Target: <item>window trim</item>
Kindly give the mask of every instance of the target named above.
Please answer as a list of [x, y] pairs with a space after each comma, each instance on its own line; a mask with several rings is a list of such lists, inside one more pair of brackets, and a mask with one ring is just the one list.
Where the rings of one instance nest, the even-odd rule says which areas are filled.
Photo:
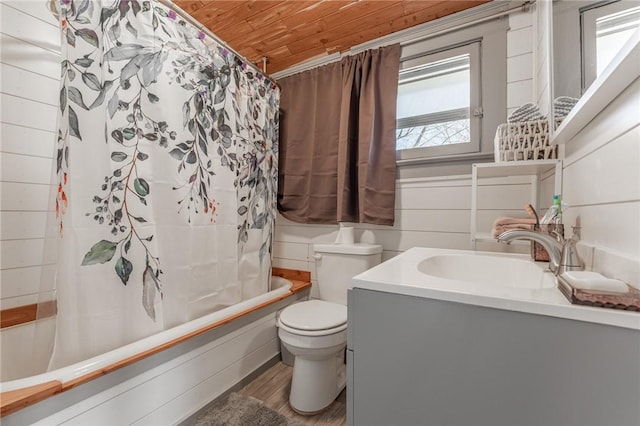
[[[470, 120], [470, 141], [466, 143], [459, 143], [447, 145], [412, 148], [396, 151], [396, 160], [403, 160], [446, 156], [448, 155], [476, 153], [480, 151], [480, 137], [481, 115], [470, 114], [482, 106], [481, 67], [481, 40], [475, 39], [466, 42], [442, 47], [432, 51], [428, 51], [418, 56], [414, 55], [405, 59], [401, 59], [400, 72], [423, 65], [463, 55], [469, 55], [470, 97], [469, 109], [466, 115]], [[404, 128], [399, 125], [406, 120], [429, 116], [437, 119], [441, 116], [445, 116], [452, 111], [448, 110], [432, 114], [404, 118], [397, 121], [397, 128]], [[431, 123], [445, 120], [436, 121], [430, 120]]]
[[479, 151], [467, 154], [458, 154], [422, 155], [411, 158], [397, 159], [398, 178], [420, 177], [470, 173], [471, 163], [491, 161], [494, 155], [494, 137], [497, 126], [506, 121], [507, 105], [507, 43], [508, 19], [493, 19], [457, 30], [449, 31], [445, 34], [403, 43], [402, 48], [401, 62], [423, 56], [427, 53], [435, 53], [455, 47], [467, 45], [475, 41], [480, 41], [480, 74], [481, 88], [483, 96], [480, 104], [482, 109], [471, 109], [470, 116], [482, 115], [479, 130]]
[[600, 18], [604, 16], [624, 11], [637, 6], [626, 1], [612, 0], [612, 1], [592, 3], [579, 9], [580, 17], [581, 57], [581, 93], [583, 94], [594, 81], [597, 77], [597, 38], [596, 21]]

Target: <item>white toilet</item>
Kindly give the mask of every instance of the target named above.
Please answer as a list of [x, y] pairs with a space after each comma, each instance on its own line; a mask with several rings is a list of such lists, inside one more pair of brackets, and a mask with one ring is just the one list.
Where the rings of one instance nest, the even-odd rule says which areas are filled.
[[357, 244], [329, 244], [315, 245], [318, 285], [321, 300], [311, 300], [291, 305], [282, 311], [278, 319], [279, 336], [284, 346], [295, 358], [291, 390], [289, 400], [292, 409], [301, 414], [310, 415], [321, 411], [331, 404], [346, 385], [346, 371], [344, 353], [347, 337], [347, 289], [351, 287], [351, 278], [381, 262], [382, 245]]

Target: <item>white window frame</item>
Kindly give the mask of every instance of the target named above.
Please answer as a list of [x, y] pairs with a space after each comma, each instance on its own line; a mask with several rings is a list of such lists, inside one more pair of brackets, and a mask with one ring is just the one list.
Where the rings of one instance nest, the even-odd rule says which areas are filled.
[[[471, 119], [478, 121], [472, 136], [474, 147], [467, 152], [446, 152], [452, 146], [459, 145], [468, 147], [468, 144], [454, 144], [441, 147], [428, 147], [397, 151], [398, 176], [400, 179], [470, 173], [471, 163], [494, 161], [494, 139], [497, 126], [506, 121], [507, 109], [507, 41], [508, 19], [503, 18], [484, 22], [420, 39], [408, 40], [402, 44], [401, 63], [414, 64], [406, 61], [418, 60], [428, 55], [435, 55], [443, 51], [443, 58], [450, 56], [445, 51], [479, 43], [478, 54], [479, 81], [481, 89], [477, 99], [473, 99], [470, 110]], [[423, 59], [424, 63], [433, 62], [429, 59]]]
[[597, 77], [596, 26], [596, 21], [601, 17], [620, 12], [639, 5], [635, 2], [614, 0], [609, 2], [600, 2], [589, 5], [580, 9], [581, 41], [581, 89], [583, 94]]
[[476, 153], [480, 151], [481, 101], [482, 97], [480, 52], [481, 48], [479, 40], [474, 40], [462, 45], [449, 46], [434, 52], [428, 52], [415, 56], [403, 58], [400, 65], [400, 72], [419, 66], [462, 55], [468, 54], [470, 61], [470, 109], [449, 110], [425, 115], [402, 118], [397, 120], [397, 128], [403, 128], [465, 118], [470, 118], [470, 140], [466, 143], [459, 143], [437, 146], [431, 146], [397, 150], [397, 159], [401, 160], [462, 154]]
[[598, 17], [584, 18], [584, 12], [601, 10], [602, 15], [607, 15], [618, 10], [607, 11], [607, 8], [612, 7], [622, 10], [638, 5], [637, 0], [601, 0], [585, 1], [561, 0], [553, 3], [553, 62], [554, 96], [568, 96], [579, 98], [589, 87], [594, 80], [597, 72], [596, 57], [595, 21]]

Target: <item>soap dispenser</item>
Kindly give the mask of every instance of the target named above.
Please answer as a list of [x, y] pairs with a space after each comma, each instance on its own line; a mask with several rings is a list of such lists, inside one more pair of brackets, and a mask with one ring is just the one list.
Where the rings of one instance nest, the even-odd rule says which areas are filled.
[[576, 245], [579, 240], [579, 231], [580, 227], [574, 225], [572, 236], [563, 243], [559, 267], [556, 272], [557, 275], [561, 275], [564, 271], [581, 271], [585, 269], [585, 265], [584, 262], [580, 256], [578, 251]]

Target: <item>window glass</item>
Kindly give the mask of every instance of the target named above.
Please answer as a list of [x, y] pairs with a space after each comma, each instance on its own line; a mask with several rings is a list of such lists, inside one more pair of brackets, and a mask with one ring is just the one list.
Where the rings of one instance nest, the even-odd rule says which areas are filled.
[[604, 16], [596, 19], [596, 53], [597, 75], [599, 76], [606, 67], [616, 55], [624, 44], [628, 41], [632, 34], [640, 28], [640, 6], [638, 6], [624, 11]]
[[470, 55], [466, 54], [458, 57], [447, 59], [401, 71], [400, 75], [398, 95], [398, 118], [403, 118], [459, 108], [469, 108], [470, 88], [469, 73]]
[[470, 122], [469, 118], [470, 96], [470, 55], [466, 54], [402, 70], [400, 74], [397, 107], [398, 124], [396, 149], [401, 150], [406, 149], [470, 142]]
[[596, 2], [588, 4], [580, 9], [582, 55], [581, 59], [582, 89], [583, 93], [604, 70], [611, 61], [619, 52], [630, 37], [640, 26], [640, 7], [637, 2], [638, 1], [618, 1]]
[[471, 111], [478, 106], [480, 100], [481, 84], [479, 76], [479, 41], [468, 44], [412, 57], [402, 62], [400, 71], [397, 104], [396, 148], [399, 158], [418, 158], [476, 152], [479, 150], [479, 121], [481, 114], [472, 117]]

